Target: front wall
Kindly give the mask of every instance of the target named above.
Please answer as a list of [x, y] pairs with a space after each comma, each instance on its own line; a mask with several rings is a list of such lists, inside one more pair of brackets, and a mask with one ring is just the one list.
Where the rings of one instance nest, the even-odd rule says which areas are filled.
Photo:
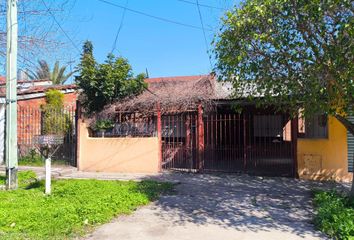
[[143, 138], [94, 138], [88, 137], [88, 131], [85, 123], [79, 123], [80, 129], [78, 165], [79, 171], [90, 171], [128, 173], [157, 173], [159, 170], [158, 145], [158, 141], [157, 137]]
[[318, 180], [352, 181], [352, 174], [348, 172], [347, 149], [347, 131], [343, 125], [333, 117], [329, 117], [329, 130], [328, 139], [298, 139], [297, 157], [298, 159], [298, 171], [300, 178]]

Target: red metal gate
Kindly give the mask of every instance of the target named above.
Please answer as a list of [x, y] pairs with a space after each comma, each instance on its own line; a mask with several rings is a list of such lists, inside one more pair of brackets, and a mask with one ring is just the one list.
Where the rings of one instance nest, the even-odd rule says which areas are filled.
[[260, 175], [283, 176], [293, 176], [294, 172], [294, 150], [291, 135], [291, 122], [288, 116], [279, 114], [260, 114], [210, 113], [203, 116], [202, 123], [197, 113], [185, 113], [183, 114], [162, 116], [162, 167], [165, 169], [172, 169], [196, 171], [245, 172]]
[[192, 113], [185, 113], [187, 114], [169, 115], [162, 116], [162, 168], [165, 169], [191, 170], [192, 171], [197, 169], [197, 128], [196, 130], [197, 123], [197, 119], [196, 114]]

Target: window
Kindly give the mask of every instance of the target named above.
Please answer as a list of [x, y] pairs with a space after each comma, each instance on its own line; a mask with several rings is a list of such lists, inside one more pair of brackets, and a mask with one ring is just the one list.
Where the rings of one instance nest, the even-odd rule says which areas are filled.
[[328, 138], [328, 119], [327, 115], [321, 114], [323, 115], [317, 115], [310, 117], [305, 118], [307, 119], [299, 118], [299, 137], [304, 138]]

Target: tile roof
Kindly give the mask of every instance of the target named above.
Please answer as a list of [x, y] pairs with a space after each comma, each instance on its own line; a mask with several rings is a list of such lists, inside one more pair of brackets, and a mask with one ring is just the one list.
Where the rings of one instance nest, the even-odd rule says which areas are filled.
[[209, 77], [209, 75], [194, 75], [190, 76], [181, 76], [163, 77], [149, 78], [145, 79], [145, 82], [149, 83], [166, 82], [176, 81], [180, 82], [185, 81], [194, 81], [198, 80], [202, 78]]
[[142, 93], [136, 96], [126, 98], [106, 107], [104, 111], [106, 113], [118, 111], [145, 111], [149, 112], [155, 108], [157, 103], [160, 103], [162, 112], [175, 111], [181, 111], [188, 110], [195, 107], [197, 104], [202, 103], [209, 104], [214, 99], [215, 93], [215, 84], [216, 80], [214, 75], [199, 75], [195, 76], [183, 76], [171, 77], [149, 78], [144, 80], [148, 85], [147, 89]]

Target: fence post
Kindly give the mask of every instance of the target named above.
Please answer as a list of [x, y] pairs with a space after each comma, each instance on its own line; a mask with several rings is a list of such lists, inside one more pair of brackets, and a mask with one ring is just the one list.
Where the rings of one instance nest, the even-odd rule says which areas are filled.
[[246, 172], [247, 166], [247, 147], [248, 149], [247, 144], [247, 125], [246, 114], [245, 112], [242, 114], [243, 118], [243, 168], [244, 172]]
[[161, 117], [161, 110], [160, 103], [158, 102], [156, 107], [157, 111], [157, 128], [158, 146], [158, 162], [159, 172], [161, 172], [162, 168], [162, 134]]
[[297, 137], [298, 131], [298, 117], [294, 117], [296, 118], [291, 119], [291, 136], [292, 150], [291, 148], [293, 159], [293, 165], [294, 163], [293, 171], [294, 171], [293, 175], [295, 178], [299, 178], [298, 171], [297, 151], [297, 141], [298, 135]]
[[198, 164], [197, 168], [201, 173], [204, 169], [204, 128], [203, 113], [203, 109], [201, 104], [199, 104], [198, 107], [198, 147]]

